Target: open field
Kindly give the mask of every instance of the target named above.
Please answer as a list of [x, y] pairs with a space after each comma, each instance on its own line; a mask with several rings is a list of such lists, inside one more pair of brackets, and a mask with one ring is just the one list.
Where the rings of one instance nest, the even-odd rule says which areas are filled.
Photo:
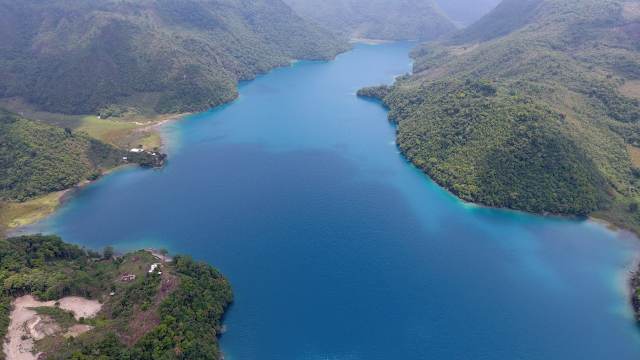
[[44, 196], [35, 199], [20, 203], [16, 202], [12, 202], [0, 203], [0, 235], [5, 232], [23, 226], [33, 223], [49, 215], [54, 212], [60, 203], [65, 191], [61, 191], [48, 194]]
[[183, 114], [157, 114], [141, 109], [127, 111], [120, 116], [103, 119], [96, 115], [71, 115], [39, 111], [19, 98], [5, 98], [0, 100], [0, 108], [4, 108], [29, 119], [41, 121], [51, 125], [62, 127], [84, 132], [92, 137], [120, 148], [128, 149], [140, 145], [150, 149], [162, 147], [162, 140], [155, 125], [168, 120], [180, 118]]

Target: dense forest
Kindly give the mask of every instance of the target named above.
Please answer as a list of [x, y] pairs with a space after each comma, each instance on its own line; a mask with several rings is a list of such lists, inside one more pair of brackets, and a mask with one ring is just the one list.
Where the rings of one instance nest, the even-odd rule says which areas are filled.
[[298, 13], [304, 17], [312, 20], [347, 37], [383, 40], [432, 40], [455, 31], [455, 26], [432, 0], [326, 0], [322, 1], [306, 0], [284, 0]]
[[0, 0], [0, 97], [20, 96], [45, 111], [73, 114], [97, 113], [113, 104], [122, 103], [134, 95], [145, 97], [156, 112], [165, 113], [203, 110], [228, 101], [236, 96], [237, 80], [249, 79], [276, 66], [288, 64], [292, 59], [330, 59], [348, 46], [325, 30], [302, 19], [280, 0], [144, 0], [76, 0], [24, 1]]
[[[231, 289], [225, 278], [211, 266], [179, 256], [161, 265], [162, 271], [148, 272], [149, 266], [158, 261], [149, 252], [141, 251], [117, 257], [107, 248], [103, 254], [84, 250], [74, 245], [67, 244], [55, 236], [32, 235], [0, 240], [0, 277], [4, 285], [0, 297], [0, 332], [4, 337], [9, 323], [10, 303], [13, 297], [31, 294], [43, 300], [53, 300], [72, 295], [102, 301], [102, 309], [94, 319], [79, 319], [79, 323], [90, 325], [93, 329], [76, 337], [65, 337], [58, 333], [36, 342], [36, 349], [47, 359], [221, 359], [217, 341], [221, 318], [232, 299]], [[38, 309], [39, 313], [66, 321], [77, 322], [72, 319], [65, 319], [58, 308], [50, 308], [45, 311]], [[124, 282], [120, 279], [123, 273], [138, 275], [133, 281]], [[146, 319], [146, 326], [142, 328], [140, 319]]]
[[122, 158], [127, 157], [127, 162], [151, 166], [155, 165], [156, 159], [148, 153], [129, 153], [67, 128], [61, 128], [26, 119], [11, 113], [0, 110], [0, 201], [25, 201], [41, 195], [70, 188], [84, 180], [92, 180], [100, 176], [103, 171], [124, 163]]
[[506, 0], [483, 19], [447, 40], [418, 47], [414, 52], [414, 74], [400, 78], [394, 86], [362, 90], [361, 95], [381, 98], [391, 110], [390, 118], [398, 123], [398, 145], [409, 158], [438, 182], [464, 199], [489, 205], [543, 213], [595, 215], [639, 231], [640, 165], [637, 148], [640, 144], [640, 100], [634, 91], [640, 84], [640, 2], [615, 0]]

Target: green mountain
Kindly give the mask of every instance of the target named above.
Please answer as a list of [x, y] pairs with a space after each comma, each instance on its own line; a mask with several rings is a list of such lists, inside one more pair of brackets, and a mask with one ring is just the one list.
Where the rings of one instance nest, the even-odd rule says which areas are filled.
[[309, 0], [285, 0], [293, 9], [304, 17], [313, 20], [327, 28], [332, 29], [348, 37], [388, 40], [431, 40], [454, 31], [455, 27], [434, 2], [430, 0], [332, 0], [319, 1]]
[[390, 117], [398, 123], [398, 143], [404, 153], [435, 180], [463, 199], [492, 206], [525, 210], [529, 212], [585, 215], [592, 214], [638, 230], [640, 225], [637, 201], [640, 197], [640, 88], [640, 2], [619, 0], [506, 0], [479, 22], [444, 42], [419, 47], [413, 54], [415, 59], [414, 74], [400, 79], [392, 88], [364, 89], [360, 94], [381, 97], [391, 110]]
[[279, 0], [48, 0], [0, 1], [0, 97], [22, 96], [42, 110], [72, 114], [93, 113], [112, 104], [124, 103], [131, 98], [143, 98], [156, 112], [181, 112], [202, 110], [233, 99], [236, 95], [236, 81], [251, 78], [276, 66], [288, 64], [292, 59], [330, 59], [347, 46], [324, 30], [301, 19]]
[[41, 195], [70, 188], [84, 180], [96, 178], [102, 171], [123, 163], [123, 157], [127, 156], [129, 161], [142, 164], [154, 165], [152, 155], [145, 153], [132, 154], [101, 142], [81, 133], [22, 118], [14, 114], [0, 110], [0, 201], [25, 201]]

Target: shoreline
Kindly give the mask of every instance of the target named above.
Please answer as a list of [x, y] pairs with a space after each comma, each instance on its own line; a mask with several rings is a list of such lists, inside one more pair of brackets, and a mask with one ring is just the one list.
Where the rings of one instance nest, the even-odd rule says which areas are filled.
[[[470, 208], [494, 210], [504, 211], [524, 215], [542, 217], [548, 219], [556, 219], [564, 221], [578, 221], [597, 226], [607, 231], [613, 232], [618, 239], [626, 241], [633, 241], [640, 244], [640, 232], [636, 229], [617, 224], [609, 220], [597, 216], [593, 214], [584, 216], [565, 214], [543, 213], [536, 213], [511, 208], [491, 206], [477, 202], [466, 200], [462, 198], [449, 188], [432, 177], [425, 169], [421, 168], [411, 161], [396, 143], [398, 153], [406, 163], [422, 174], [427, 180], [432, 182], [451, 196], [464, 207]], [[636, 292], [640, 291], [640, 252], [636, 248], [631, 262], [621, 267], [619, 271], [620, 283], [622, 295], [625, 299], [629, 308], [630, 308], [636, 324], [640, 325], [640, 296], [633, 296]], [[390, 111], [382, 98], [373, 96], [362, 96], [367, 99], [372, 99], [377, 102], [388, 111]], [[395, 128], [398, 124], [391, 119], [388, 119], [391, 126]], [[397, 136], [393, 139], [397, 142]]]
[[[0, 236], [10, 237], [26, 234], [25, 229], [49, 217], [55, 213], [64, 205], [69, 201], [80, 191], [95, 182], [99, 181], [104, 177], [118, 171], [134, 166], [135, 164], [125, 163], [105, 170], [97, 179], [91, 180], [84, 180], [67, 189], [62, 190], [43, 195], [34, 199], [21, 203], [7, 202], [5, 206], [15, 206], [19, 207], [22, 205], [26, 207], [34, 203], [38, 203], [44, 199], [57, 198], [43, 206], [38, 207], [32, 211], [26, 211], [18, 217], [3, 219], [3, 224], [0, 224]], [[183, 119], [193, 113], [182, 113], [180, 114], [172, 114], [166, 118], [158, 121], [150, 121], [145, 124], [135, 123], [141, 127], [132, 130], [135, 132], [150, 132], [156, 135], [161, 139], [159, 149], [164, 152], [168, 149], [165, 136], [160, 129], [164, 126]], [[17, 222], [18, 226], [12, 226]]]
[[[544, 213], [536, 213], [523, 210], [501, 207], [492, 206], [472, 201], [465, 200], [457, 195], [451, 190], [431, 177], [427, 172], [413, 163], [398, 146], [396, 146], [400, 156], [410, 165], [428, 179], [451, 196], [461, 203], [463, 207], [482, 209], [503, 211], [525, 215], [568, 221], [580, 221], [595, 224], [603, 227], [610, 231], [625, 237], [633, 238], [633, 240], [640, 241], [640, 234], [632, 229], [616, 224], [608, 220], [592, 215], [583, 216], [579, 215]], [[384, 107], [384, 103], [379, 104]]]
[[[28, 213], [22, 216], [30, 218], [19, 226], [13, 227], [8, 226], [21, 218], [14, 218], [7, 221], [3, 218], [3, 204], [0, 202], [0, 237], [7, 237], [11, 235], [20, 234], [20, 230], [43, 220], [55, 213], [65, 202], [70, 200], [74, 193], [80, 189], [95, 181], [99, 181], [103, 176], [117, 170], [124, 165], [119, 165], [104, 172], [98, 179], [92, 180], [86, 180], [70, 188], [56, 192], [47, 194], [32, 200], [37, 201], [53, 194], [60, 194], [54, 205], [50, 205], [45, 209], [41, 209], [41, 214]], [[173, 122], [182, 120], [188, 116], [199, 112], [185, 112], [184, 113], [157, 115], [161, 118], [155, 121], [148, 118], [145, 122], [135, 121], [121, 121], [124, 123], [130, 123], [139, 127], [134, 129], [130, 133], [141, 133], [148, 132], [152, 135], [156, 135], [161, 140], [158, 149], [163, 152], [167, 151], [167, 155], [169, 155], [166, 136], [159, 128]], [[283, 63], [261, 73], [255, 74], [252, 78], [244, 80], [238, 80], [237, 84], [238, 88], [243, 81], [251, 81], [276, 69], [287, 67], [294, 65], [301, 60], [297, 59], [291, 59], [289, 63]], [[238, 99], [238, 94], [233, 98], [223, 103], [209, 108], [200, 112], [204, 112], [231, 104]], [[338, 56], [351, 50], [350, 47], [337, 52], [329, 59], [322, 60], [325, 61], [332, 61]], [[6, 203], [9, 204], [21, 204], [19, 203]]]
[[[13, 227], [9, 224], [2, 235], [9, 237], [24, 235], [26, 235], [25, 229], [47, 218], [56, 212], [65, 204], [72, 199], [75, 194], [95, 182], [112, 173], [135, 165], [136, 164], [123, 164], [107, 170], [100, 175], [100, 177], [94, 180], [84, 180], [70, 188], [51, 193], [32, 200], [36, 201], [41, 198], [53, 195], [57, 196], [57, 199], [53, 205], [43, 213], [30, 217], [28, 222], [22, 223], [18, 226]], [[19, 221], [18, 217], [12, 221]], [[13, 204], [22, 204], [20, 203], [10, 203]]]
[[[159, 141], [157, 148], [160, 152], [165, 153], [168, 158], [170, 154], [169, 151], [168, 141], [165, 134], [162, 131], [162, 127], [163, 127], [171, 123], [180, 121], [190, 115], [195, 114], [192, 112], [185, 112], [187, 113], [173, 114], [169, 117], [155, 122], [152, 121], [144, 126], [134, 130], [134, 132], [144, 133], [147, 132], [153, 135], [158, 137]], [[118, 168], [119, 166], [109, 171], [110, 172]]]

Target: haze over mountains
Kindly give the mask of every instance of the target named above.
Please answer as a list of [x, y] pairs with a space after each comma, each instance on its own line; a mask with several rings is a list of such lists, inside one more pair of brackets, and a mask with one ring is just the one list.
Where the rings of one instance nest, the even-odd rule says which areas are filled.
[[501, 1], [499, 0], [437, 0], [436, 2], [440, 7], [448, 16], [452, 20], [461, 27], [467, 26], [473, 23], [495, 8]]
[[369, 89], [361, 93], [382, 97], [391, 109], [390, 117], [399, 122], [399, 145], [407, 156], [433, 178], [465, 200], [529, 211], [568, 214], [597, 214], [618, 224], [638, 229], [640, 218], [636, 206], [639, 197], [640, 107], [637, 89], [640, 85], [640, 2], [616, 0], [506, 0], [494, 11], [447, 42], [420, 47], [414, 53], [415, 60], [414, 75], [400, 80], [392, 89]]
[[[472, 24], [468, 27], [454, 36], [454, 41], [460, 43], [476, 41], [485, 41], [506, 35], [522, 27], [529, 25], [539, 10], [538, 6], [542, 4], [543, 0], [503, 0], [488, 14]], [[555, 20], [562, 22], [561, 18]], [[539, 21], [544, 19], [538, 18]]]
[[361, 38], [387, 40], [432, 40], [455, 30], [455, 26], [447, 17], [433, 0], [328, 0], [324, 1], [306, 0], [284, 0], [300, 15], [321, 25], [351, 38]]

